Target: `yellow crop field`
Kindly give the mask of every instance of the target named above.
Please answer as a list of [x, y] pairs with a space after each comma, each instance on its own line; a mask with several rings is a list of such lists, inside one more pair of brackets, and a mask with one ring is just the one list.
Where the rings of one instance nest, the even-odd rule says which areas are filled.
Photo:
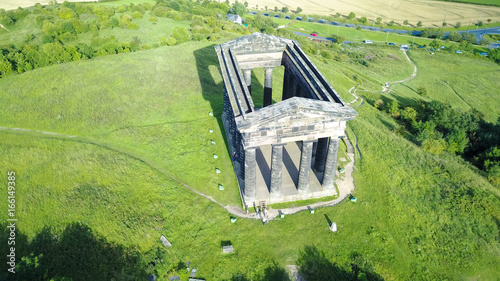
[[371, 20], [377, 17], [381, 17], [386, 24], [393, 20], [398, 23], [403, 23], [404, 20], [408, 20], [410, 24], [414, 25], [421, 20], [424, 26], [441, 26], [444, 20], [452, 25], [459, 21], [463, 25], [476, 22], [481, 19], [485, 23], [487, 19], [491, 19], [494, 23], [500, 21], [500, 7], [485, 6], [427, 0], [246, 0], [249, 4], [248, 8], [254, 8], [258, 6], [258, 10], [263, 10], [267, 5], [269, 9], [280, 8], [285, 6], [292, 10], [296, 10], [297, 7], [301, 7], [304, 14], [333, 15], [340, 13], [347, 16], [351, 11], [355, 13], [357, 18], [364, 16]]

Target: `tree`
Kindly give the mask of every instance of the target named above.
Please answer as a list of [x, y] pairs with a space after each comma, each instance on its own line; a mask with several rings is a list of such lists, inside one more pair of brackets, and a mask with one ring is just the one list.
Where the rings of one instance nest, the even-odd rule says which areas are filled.
[[382, 18], [381, 17], [377, 17], [376, 22], [377, 25], [380, 25], [382, 20]]
[[9, 61], [5, 59], [1, 59], [0, 62], [0, 78], [3, 77], [4, 77], [12, 73], [13, 73], [12, 66], [12, 65]]
[[480, 42], [481, 45], [483, 45], [487, 46], [491, 44], [492, 42], [488, 39], [487, 38], [483, 38]]
[[470, 33], [464, 33], [466, 32], [462, 33], [462, 36], [463, 40], [468, 42], [471, 43], [471, 44], [476, 42], [477, 40], [476, 36], [474, 34]]
[[239, 2], [237, 0], [233, 5], [232, 9], [234, 13], [239, 14], [237, 15], [244, 16], [246, 14], [247, 10], [248, 9], [244, 6], [245, 5]]
[[491, 19], [487, 19], [488, 25], [492, 20]]
[[403, 23], [404, 25], [408, 25], [409, 23], [409, 22], [406, 18]]
[[308, 22], [309, 18], [307, 15], [305, 15], [302, 17], [302, 21], [304, 22]]
[[462, 37], [462, 35], [455, 31], [453, 31], [449, 33], [448, 38], [453, 41], [457, 42], [461, 41]]
[[400, 114], [399, 109], [399, 102], [398, 104], [397, 100], [393, 100], [390, 104], [388, 108], [388, 112], [392, 115], [393, 118], [399, 118]]
[[284, 13], [288, 13], [289, 12], [289, 8], [285, 6], [284, 8], [283, 6], [281, 11]]
[[438, 39], [434, 39], [429, 45], [431, 48], [435, 49], [439, 49], [439, 48], [441, 44], [439, 40]]
[[375, 100], [374, 107], [380, 110], [384, 110], [384, 101], [381, 99], [378, 99], [376, 102]]
[[413, 108], [409, 106], [403, 110], [401, 114], [402, 118], [410, 122], [416, 121], [417, 115], [418, 115], [416, 110]]
[[457, 22], [455, 25], [455, 29], [456, 27], [457, 29], [461, 27], [461, 22]]
[[302, 12], [303, 11], [301, 7], [297, 7], [296, 12], [297, 14]]
[[389, 26], [393, 26], [395, 24], [394, 20], [391, 20], [388, 25]]
[[359, 20], [360, 23], [366, 24], [367, 22], [367, 18], [365, 17], [361, 17]]
[[479, 26], [483, 26], [484, 24], [482, 21], [478, 21], [477, 25]]
[[248, 2], [246, 1], [245, 0], [244, 5], [247, 9], [248, 7]]
[[275, 5], [274, 10], [275, 13], [279, 11], [278, 7], [276, 6]]
[[348, 19], [354, 19], [356, 16], [354, 12], [350, 12], [348, 16]]
[[422, 22], [420, 20], [417, 24], [417, 28], [418, 26], [419, 28], [423, 26]]
[[467, 52], [471, 52], [472, 51], [474, 47], [473, 46], [470, 42], [464, 40], [463, 42], [462, 40], [459, 46], [459, 49], [463, 50]]

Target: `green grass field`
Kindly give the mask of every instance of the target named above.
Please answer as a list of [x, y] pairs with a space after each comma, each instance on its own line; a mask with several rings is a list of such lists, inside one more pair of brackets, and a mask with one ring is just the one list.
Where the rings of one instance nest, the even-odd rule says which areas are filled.
[[[225, 209], [187, 189], [184, 184], [215, 199], [223, 205], [241, 205], [220, 116], [222, 112], [222, 81], [214, 45], [236, 38], [237, 34], [223, 33], [224, 37], [216, 42], [190, 42], [143, 51], [99, 57], [89, 60], [54, 65], [0, 78], [0, 126], [58, 133], [63, 135], [0, 129], [0, 183], [6, 184], [8, 171], [16, 171], [17, 258], [42, 253], [38, 267], [23, 265], [32, 271], [31, 280], [46, 280], [36, 270], [50, 269], [48, 273], [77, 280], [145, 280], [153, 268], [147, 264], [161, 256], [162, 280], [179, 273], [167, 270], [187, 261], [198, 270], [197, 276], [209, 280], [273, 280], [273, 272], [290, 264], [300, 264], [299, 258], [316, 262], [317, 256], [306, 254], [305, 247], [314, 247], [326, 256], [329, 275], [342, 268], [355, 266], [370, 274], [369, 280], [480, 280], [496, 280], [499, 275], [499, 246], [500, 191], [489, 183], [482, 173], [459, 157], [445, 153], [438, 156], [424, 152], [419, 146], [392, 132], [397, 125], [393, 118], [369, 105], [375, 99], [397, 99], [402, 104], [411, 104], [421, 98], [414, 90], [423, 84], [430, 94], [424, 100], [434, 99], [448, 102], [456, 108], [473, 108], [485, 114], [487, 121], [495, 121], [500, 114], [497, 98], [499, 66], [486, 59], [413, 50], [409, 54], [419, 68], [417, 76], [409, 82], [393, 86], [393, 95], [379, 94], [383, 83], [407, 78], [414, 69], [398, 49], [387, 46], [346, 46], [352, 52], [366, 53], [367, 67], [348, 59], [341, 63], [311, 54], [311, 59], [346, 102], [354, 99], [347, 91], [361, 81], [360, 95], [367, 99], [363, 106], [354, 108], [360, 115], [347, 125], [357, 137], [362, 156], [357, 155], [355, 177], [357, 203], [346, 201], [334, 207], [317, 209], [315, 213], [302, 212], [269, 222], [264, 228], [260, 221], [240, 218], [233, 225]], [[262, 104], [264, 71], [256, 68], [251, 79], [256, 107]], [[175, 24], [188, 26], [185, 22], [166, 22], [153, 25], [142, 42], [156, 41], [155, 29], [164, 34]], [[276, 68], [273, 77], [273, 101], [280, 102], [283, 68]], [[7, 241], [6, 212], [1, 212], [0, 240]], [[234, 246], [235, 254], [223, 255], [220, 246], [229, 242]], [[162, 233], [174, 246], [165, 249], [158, 241]], [[328, 228], [328, 220], [336, 222], [339, 231], [333, 234]], [[0, 253], [7, 253], [7, 243], [0, 243]], [[119, 36], [135, 36], [113, 28]], [[218, 183], [225, 185], [225, 191], [218, 191]], [[223, 173], [215, 175], [216, 166]]]
[[494, 0], [437, 0], [440, 1], [452, 2], [463, 3], [472, 4], [483, 5], [500, 6], [500, 4], [498, 1]]

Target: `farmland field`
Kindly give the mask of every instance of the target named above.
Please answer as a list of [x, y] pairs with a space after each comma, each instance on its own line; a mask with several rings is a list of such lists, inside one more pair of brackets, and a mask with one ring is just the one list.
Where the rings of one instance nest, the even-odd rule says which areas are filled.
[[398, 23], [402, 24], [405, 19], [414, 25], [420, 20], [426, 26], [440, 26], [444, 20], [450, 23], [460, 22], [464, 25], [469, 23], [469, 21], [475, 22], [479, 19], [485, 20], [489, 18], [494, 22], [500, 21], [500, 7], [484, 6], [469, 4], [424, 0], [411, 1], [397, 0], [393, 0], [389, 1], [383, 0], [363, 1], [365, 0], [341, 1], [328, 1], [324, 0], [316, 1], [304, 1], [294, 0], [284, 1], [262, 0], [248, 0], [249, 7], [254, 8], [257, 4], [259, 9], [264, 9], [266, 5], [271, 10], [276, 6], [279, 8], [286, 6], [291, 10], [295, 10], [300, 6], [303, 10], [302, 14], [330, 15], [334, 15], [338, 12], [346, 16], [351, 12], [355, 13], [358, 18], [364, 16], [371, 20], [377, 17], [382, 17], [382, 21], [387, 23], [393, 20]]

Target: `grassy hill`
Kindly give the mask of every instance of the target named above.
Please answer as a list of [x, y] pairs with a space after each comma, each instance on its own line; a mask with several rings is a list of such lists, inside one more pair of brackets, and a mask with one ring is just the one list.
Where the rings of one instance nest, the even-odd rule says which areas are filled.
[[[241, 35], [226, 32], [218, 42], [200, 41], [49, 66], [0, 78], [0, 127], [21, 128], [30, 130], [0, 129], [0, 182], [7, 183], [7, 171], [16, 171], [17, 260], [19, 280], [48, 280], [59, 276], [78, 280], [144, 280], [154, 269], [164, 278], [178, 274], [187, 279], [181, 265], [188, 261], [198, 270], [197, 276], [211, 280], [280, 280], [286, 264], [300, 264], [319, 280], [362, 280], [364, 275], [369, 280], [451, 280], [476, 279], [493, 280], [498, 279], [500, 195], [479, 170], [457, 156], [447, 153], [432, 155], [393, 131], [397, 125], [394, 120], [368, 103], [356, 108], [360, 116], [349, 122], [350, 131], [356, 134], [363, 157], [357, 159], [355, 177], [357, 203], [346, 201], [334, 207], [317, 209], [314, 215], [304, 212], [272, 221], [263, 227], [260, 221], [240, 218], [232, 225], [228, 211], [189, 190], [183, 184], [212, 197], [224, 205], [239, 205], [239, 195], [220, 119], [222, 111], [222, 80], [213, 46]], [[419, 66], [417, 78], [394, 88], [395, 93], [383, 97], [410, 104], [420, 98], [414, 88], [424, 84], [430, 95], [422, 99], [448, 100], [454, 107], [474, 107], [492, 121], [499, 116], [497, 102], [489, 96], [499, 87], [495, 77], [499, 67], [488, 61], [468, 57], [412, 51], [410, 56]], [[412, 66], [398, 49], [384, 47], [350, 49], [372, 57], [365, 66], [352, 60], [341, 62], [326, 59], [320, 55], [310, 55], [313, 61], [346, 101], [352, 100], [347, 91], [360, 81], [365, 92], [359, 92], [370, 101], [382, 97], [378, 92], [382, 83], [405, 78], [412, 73]], [[263, 71], [254, 71], [252, 88], [256, 92], [263, 89]], [[0, 240], [7, 241], [6, 212], [1, 212]], [[221, 245], [230, 242], [234, 247], [234, 254], [222, 255]], [[162, 233], [174, 246], [165, 249], [158, 241]], [[328, 228], [328, 220], [336, 221], [339, 231], [333, 234]], [[279, 85], [281, 69], [277, 69], [273, 85]], [[8, 253], [7, 243], [0, 243], [0, 252]], [[273, 100], [278, 101], [280, 88], [276, 86]], [[225, 191], [218, 191], [218, 183], [224, 184]], [[160, 258], [160, 264], [153, 268], [155, 258]], [[215, 167], [222, 169], [222, 174], [215, 175]], [[445, 86], [439, 84], [445, 79], [451, 82]]]

